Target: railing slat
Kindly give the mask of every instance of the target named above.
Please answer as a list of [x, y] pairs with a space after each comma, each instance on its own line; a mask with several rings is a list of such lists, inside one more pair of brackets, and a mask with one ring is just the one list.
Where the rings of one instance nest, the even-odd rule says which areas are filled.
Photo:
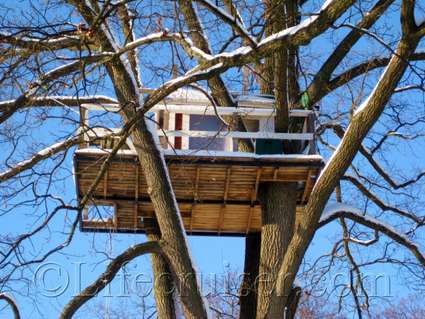
[[[215, 111], [212, 105], [168, 104], [158, 104], [149, 110], [153, 112], [162, 110], [174, 113], [178, 113], [200, 115], [216, 115], [216, 111], [219, 115], [223, 116], [236, 114], [243, 117], [252, 117], [254, 118], [271, 117], [275, 115], [274, 109], [272, 108], [239, 107], [233, 107], [223, 106], [217, 107]], [[120, 109], [118, 104], [84, 104], [81, 106], [88, 110], [99, 111], [112, 111], [116, 112]], [[292, 117], [305, 117], [314, 112], [311, 110], [297, 109], [289, 110], [289, 115]]]
[[185, 130], [173, 131], [171, 130], [163, 131], [158, 131], [158, 136], [172, 136], [177, 137], [177, 136], [205, 138], [211, 137], [212, 138], [225, 138], [248, 139], [266, 139], [289, 140], [311, 140], [314, 138], [314, 134], [310, 133], [283, 133], [261, 132], [250, 132], [228, 131], [193, 131]]

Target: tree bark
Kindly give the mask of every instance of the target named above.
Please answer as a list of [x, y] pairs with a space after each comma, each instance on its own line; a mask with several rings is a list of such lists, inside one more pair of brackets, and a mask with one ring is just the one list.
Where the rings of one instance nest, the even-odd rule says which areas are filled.
[[[297, 192], [295, 183], [268, 183], [260, 186], [259, 197], [262, 207], [262, 226], [261, 247], [257, 307], [257, 318], [283, 318], [285, 309], [287, 309], [285, 316], [289, 319], [295, 315], [297, 304], [297, 300], [300, 294], [300, 288], [292, 291], [293, 298], [286, 305], [284, 300], [270, 308], [270, 297], [275, 285], [279, 268], [293, 234], [295, 224]], [[295, 104], [299, 97], [297, 58], [297, 47], [279, 50], [270, 58], [265, 60], [265, 69], [273, 72], [267, 76], [273, 79], [273, 83], [262, 86], [263, 93], [274, 94], [276, 102], [275, 132], [288, 132], [290, 127], [289, 111]], [[270, 32], [275, 33], [297, 24], [298, 7], [296, 1], [288, 1], [272, 0], [267, 2], [267, 13], [266, 17]], [[299, 145], [285, 145], [284, 146], [285, 151], [299, 151], [293, 148]]]
[[285, 309], [285, 303], [277, 304], [272, 308], [270, 308], [270, 298], [276, 282], [278, 271], [294, 231], [296, 211], [296, 202], [297, 196], [296, 183], [267, 183], [262, 185], [259, 191], [259, 198], [262, 208], [262, 224], [261, 235], [262, 239], [260, 257], [258, 284], [257, 318], [283, 318]]
[[[175, 307], [174, 294], [175, 287], [172, 279], [172, 275], [168, 265], [165, 259], [161, 255], [157, 254], [151, 254], [151, 261], [154, 278], [154, 286], [153, 284], [156, 307], [157, 315], [158, 318], [171, 319], [175, 319], [176, 317]], [[159, 241], [160, 237], [159, 232], [153, 232], [147, 235], [149, 241]]]

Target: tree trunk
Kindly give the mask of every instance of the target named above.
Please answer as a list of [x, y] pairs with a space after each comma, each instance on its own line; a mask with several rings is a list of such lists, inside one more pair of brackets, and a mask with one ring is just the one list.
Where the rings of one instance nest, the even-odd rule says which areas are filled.
[[[259, 197], [262, 207], [262, 224], [261, 247], [257, 307], [257, 318], [284, 318], [294, 317], [301, 288], [293, 289], [287, 303], [285, 303], [286, 298], [282, 298], [282, 303], [271, 304], [270, 300], [276, 283], [278, 271], [294, 232], [296, 213], [297, 183], [268, 183], [260, 186]], [[271, 58], [265, 60], [265, 69], [273, 72], [267, 76], [274, 80], [268, 86], [262, 85], [263, 93], [275, 94], [276, 105], [275, 132], [289, 132], [291, 125], [288, 111], [296, 105], [299, 96], [297, 57], [298, 48], [295, 47], [276, 51]], [[292, 26], [296, 25], [298, 17], [298, 1], [289, 1], [271, 0], [266, 2], [267, 7], [266, 18], [269, 32], [275, 33]], [[290, 143], [284, 143], [284, 151], [298, 152], [297, 145]]]
[[245, 247], [244, 275], [240, 290], [240, 318], [255, 318], [257, 307], [257, 295], [258, 283], [257, 279], [259, 270], [259, 265], [261, 238], [261, 233], [251, 233], [246, 236]]
[[284, 304], [269, 309], [270, 305], [270, 298], [275, 286], [278, 271], [289, 243], [292, 237], [295, 225], [297, 192], [296, 187], [297, 183], [264, 183], [260, 189], [259, 194], [259, 199], [262, 206], [262, 235], [258, 283], [257, 318], [283, 318], [285, 309]]
[[[171, 319], [176, 319], [174, 297], [173, 299], [174, 291], [174, 284], [172, 278], [171, 272], [165, 258], [158, 254], [152, 254], [151, 257], [152, 269], [154, 277], [154, 284], [153, 286], [156, 305], [157, 315], [158, 318]], [[159, 232], [153, 232], [147, 235], [150, 241], [159, 241], [160, 237]]]

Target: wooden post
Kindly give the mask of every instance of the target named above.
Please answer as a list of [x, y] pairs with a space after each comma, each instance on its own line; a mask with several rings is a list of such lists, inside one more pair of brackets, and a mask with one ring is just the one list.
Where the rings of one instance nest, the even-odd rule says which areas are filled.
[[222, 233], [221, 232], [222, 227], [224, 219], [224, 208], [225, 210], [227, 200], [230, 182], [231, 172], [231, 167], [228, 167], [226, 170], [225, 186], [223, 196], [223, 203], [220, 208], [218, 226], [218, 234]]
[[[307, 120], [307, 133], [315, 133], [315, 116], [314, 112], [312, 112], [308, 115]], [[309, 141], [309, 149], [308, 154], [316, 154], [317, 152], [316, 147], [316, 143], [315, 136], [313, 136], [313, 139]]]

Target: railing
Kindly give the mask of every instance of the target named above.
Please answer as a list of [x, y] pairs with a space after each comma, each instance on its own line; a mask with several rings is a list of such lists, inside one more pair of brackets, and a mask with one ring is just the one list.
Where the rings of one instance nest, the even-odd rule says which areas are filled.
[[[193, 139], [204, 139], [208, 140], [219, 139], [224, 140], [222, 151], [231, 152], [237, 151], [234, 146], [236, 140], [241, 139], [251, 140], [256, 145], [259, 140], [298, 141], [304, 144], [302, 154], [316, 154], [316, 146], [314, 133], [315, 125], [315, 115], [313, 111], [307, 110], [291, 110], [289, 114], [290, 118], [296, 118], [302, 129], [296, 133], [274, 133], [274, 119], [275, 113], [272, 108], [238, 107], [218, 107], [195, 105], [185, 105], [169, 104], [155, 106], [150, 113], [156, 123], [162, 122], [162, 128], [155, 124], [157, 134], [161, 140], [161, 145], [166, 149], [172, 149], [191, 150], [189, 142]], [[229, 131], [226, 126], [216, 130], [206, 130], [190, 129], [190, 118], [193, 114], [206, 120], [210, 120], [217, 115], [227, 119], [237, 116], [245, 120], [254, 121], [258, 127], [258, 131], [243, 132], [239, 131]], [[94, 146], [106, 149], [112, 149], [119, 137], [110, 135], [118, 132], [118, 129], [98, 127], [86, 130], [83, 140], [80, 147], [85, 148]], [[89, 128], [88, 117], [88, 111], [111, 110], [118, 110], [117, 106], [84, 105], [81, 113], [81, 128]], [[135, 151], [131, 138], [128, 138], [124, 149]], [[175, 121], [178, 114], [183, 120], [183, 124], [177, 125]], [[90, 143], [94, 138], [100, 139]], [[168, 115], [164, 122], [164, 114]], [[179, 138], [180, 142], [176, 143]]]

